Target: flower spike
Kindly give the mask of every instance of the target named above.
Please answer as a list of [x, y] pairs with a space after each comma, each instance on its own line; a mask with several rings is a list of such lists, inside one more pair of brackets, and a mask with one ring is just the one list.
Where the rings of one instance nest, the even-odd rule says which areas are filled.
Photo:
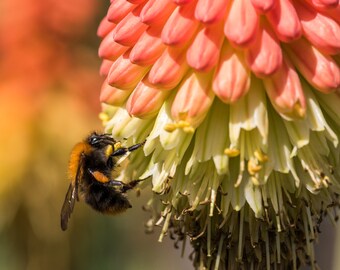
[[339, 137], [340, 125], [340, 1], [333, 0], [112, 0], [108, 13], [99, 26], [98, 35], [103, 38], [98, 52], [103, 61], [100, 72], [106, 77], [100, 96], [103, 107], [101, 117], [106, 131], [116, 139], [126, 138], [132, 144], [146, 141], [142, 150], [129, 156], [118, 177], [123, 181], [148, 178], [144, 186], [151, 185], [152, 197], [146, 205], [152, 215], [146, 227], [151, 232], [155, 225], [162, 226], [159, 241], [169, 234], [177, 238], [177, 242], [188, 239], [194, 248], [193, 265], [197, 268], [226, 270], [231, 269], [296, 269], [301, 265], [309, 265], [313, 269], [317, 269], [312, 241], [318, 237], [318, 229], [325, 212], [333, 220], [336, 216], [331, 209], [339, 207], [340, 178]]

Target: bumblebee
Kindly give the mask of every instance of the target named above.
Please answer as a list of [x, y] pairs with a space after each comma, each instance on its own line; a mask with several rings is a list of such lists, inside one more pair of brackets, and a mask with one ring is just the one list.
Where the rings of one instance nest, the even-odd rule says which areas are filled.
[[61, 211], [61, 229], [66, 230], [70, 216], [73, 211], [75, 203], [80, 197], [95, 210], [105, 214], [118, 214], [132, 207], [124, 193], [129, 190], [134, 188], [141, 180], [133, 180], [127, 184], [113, 179], [112, 175], [116, 167], [119, 157], [140, 148], [144, 143], [135, 144], [130, 147], [121, 147], [120, 143], [107, 134], [98, 134], [94, 131], [83, 141], [75, 145], [71, 152], [68, 170], [70, 180], [71, 180]]

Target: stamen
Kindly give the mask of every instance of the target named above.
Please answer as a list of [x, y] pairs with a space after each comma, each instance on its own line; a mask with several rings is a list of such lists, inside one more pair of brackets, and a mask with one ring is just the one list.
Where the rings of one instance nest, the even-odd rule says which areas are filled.
[[336, 227], [337, 226], [336, 221], [334, 217], [332, 212], [331, 212], [329, 208], [327, 208], [326, 211], [329, 218], [333, 226]]
[[294, 243], [295, 239], [293, 238], [291, 238], [291, 244], [292, 256], [293, 266], [293, 270], [297, 270], [297, 257], [296, 250], [295, 241]]
[[189, 133], [194, 133], [195, 129], [190, 125], [191, 124], [185, 121], [181, 120], [175, 123], [169, 123], [164, 126], [164, 130], [168, 132], [172, 132], [176, 130], [177, 129], [182, 129], [184, 132]]
[[189, 133], [194, 133], [195, 129], [194, 128], [190, 126], [191, 127], [184, 127], [183, 130], [184, 132]]
[[216, 196], [216, 191], [217, 190], [213, 189], [211, 191], [210, 207], [209, 216], [212, 217], [213, 215], [214, 210], [215, 206]]
[[262, 168], [262, 166], [261, 165], [257, 165], [255, 162], [255, 160], [251, 159], [249, 159], [247, 165], [247, 169], [250, 175], [254, 175], [259, 172]]
[[220, 261], [221, 257], [222, 249], [224, 240], [226, 235], [223, 233], [220, 238], [220, 241], [219, 242], [217, 255], [216, 257], [214, 270], [218, 270], [219, 268]]
[[309, 226], [311, 234], [311, 239], [314, 240], [315, 238], [314, 228], [311, 214], [310, 207], [308, 206], [307, 205], [306, 209], [308, 221]]
[[172, 213], [173, 212], [169, 211], [166, 216], [163, 227], [162, 228], [161, 233], [158, 240], [160, 242], [162, 242], [165, 235], [167, 233], [170, 221], [170, 220]]
[[280, 264], [281, 262], [281, 248], [280, 239], [280, 235], [277, 231], [276, 233], [276, 241], [277, 257], [277, 263]]
[[103, 112], [100, 112], [98, 116], [100, 120], [101, 120], [103, 125], [106, 125], [110, 119], [109, 115], [107, 113]]
[[264, 154], [261, 150], [256, 150], [254, 153], [255, 157], [261, 162], [263, 163], [268, 161], [268, 156]]
[[302, 107], [301, 103], [299, 102], [298, 102], [294, 104], [293, 109], [293, 110], [298, 117], [302, 118], [304, 117], [306, 113], [306, 109]]
[[250, 178], [252, 182], [255, 186], [260, 186], [260, 182], [259, 181], [256, 177], [253, 176], [251, 177]]
[[265, 229], [264, 231], [265, 241], [266, 258], [266, 266], [267, 270], [270, 270], [270, 254], [269, 243], [268, 230]]
[[211, 257], [211, 218], [212, 217], [208, 216], [207, 221], [207, 256], [210, 257]]
[[204, 269], [205, 267], [204, 266], [204, 262], [203, 261], [204, 255], [202, 245], [200, 248], [200, 265], [199, 269]]
[[280, 183], [280, 179], [277, 177], [275, 177], [275, 182], [276, 190], [278, 201], [278, 207], [277, 224], [277, 231], [280, 232], [282, 231], [281, 224], [280, 214], [284, 208], [283, 200], [282, 195], [282, 189]]
[[181, 254], [181, 258], [185, 257], [184, 256], [185, 249], [187, 237], [185, 231], [184, 233], [184, 237], [182, 241], [182, 247]]
[[228, 148], [224, 150], [224, 153], [229, 157], [235, 157], [239, 155], [240, 153], [240, 151], [239, 150], [234, 148], [235, 149]]
[[308, 226], [308, 223], [306, 219], [306, 215], [304, 213], [302, 217], [303, 221], [304, 230], [306, 242], [306, 254], [311, 257], [311, 249], [310, 238]]
[[243, 235], [244, 217], [244, 212], [243, 208], [240, 212], [239, 230], [238, 248], [238, 252], [237, 261], [240, 262], [242, 261], [243, 242]]
[[164, 130], [168, 132], [172, 132], [176, 130], [177, 129], [177, 125], [174, 123], [169, 123], [164, 126]]
[[211, 190], [210, 201], [210, 207], [209, 216], [213, 217], [213, 214], [215, 206], [218, 208], [216, 205], [216, 201], [217, 191], [219, 184], [219, 179], [215, 174], [213, 177], [213, 181]]

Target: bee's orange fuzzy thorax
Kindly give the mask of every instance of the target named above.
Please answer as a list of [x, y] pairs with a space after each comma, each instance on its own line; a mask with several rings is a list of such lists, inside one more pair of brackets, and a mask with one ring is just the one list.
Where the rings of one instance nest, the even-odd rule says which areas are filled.
[[88, 144], [84, 142], [80, 142], [82, 143], [77, 143], [72, 150], [71, 153], [70, 157], [68, 170], [69, 178], [70, 179], [72, 183], [74, 183], [79, 165], [80, 159], [82, 153], [86, 154], [90, 152], [91, 148], [92, 147]]

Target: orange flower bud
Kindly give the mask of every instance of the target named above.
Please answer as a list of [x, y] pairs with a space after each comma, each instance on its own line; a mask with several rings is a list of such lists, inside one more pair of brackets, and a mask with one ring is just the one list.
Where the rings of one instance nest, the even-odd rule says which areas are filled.
[[250, 72], [245, 63], [243, 55], [241, 53], [237, 53], [229, 44], [225, 43], [222, 48], [219, 63], [215, 72], [213, 82], [213, 90], [218, 97], [225, 103], [233, 103], [239, 99], [247, 93], [250, 85]]
[[270, 76], [263, 79], [264, 84], [267, 93], [274, 107], [283, 117], [287, 117], [291, 119], [297, 118], [301, 118], [305, 116], [306, 108], [306, 103], [305, 98], [298, 74], [296, 72], [290, 63], [286, 59], [280, 68], [277, 72]]
[[163, 89], [169, 89], [173, 88], [178, 85], [187, 71], [188, 70], [188, 66], [186, 62], [185, 55], [185, 51], [174, 48], [168, 47], [164, 52], [161, 57], [157, 60], [151, 69], [148, 76], [148, 81], [152, 84], [157, 86]]
[[259, 77], [268, 75], [272, 74], [279, 69], [282, 63], [282, 53], [280, 45], [278, 41], [270, 29], [267, 25], [263, 25], [263, 27], [257, 34], [255, 41], [249, 48], [246, 52], [246, 58], [251, 70]]
[[162, 43], [161, 39], [159, 36], [160, 31], [157, 27], [156, 29], [149, 28], [140, 38], [132, 49], [130, 54], [130, 58], [131, 62], [136, 64], [143, 65], [150, 65], [154, 63], [161, 55], [165, 51], [166, 45]]
[[99, 37], [103, 38], [110, 33], [112, 29], [116, 26], [115, 24], [108, 21], [107, 16], [105, 16], [102, 20], [97, 30], [97, 34]]
[[311, 5], [317, 9], [322, 10], [327, 10], [332, 9], [338, 6], [339, 6], [339, 0], [306, 0], [306, 2], [307, 2]]
[[145, 5], [142, 10], [140, 14], [140, 21], [146, 24], [155, 26], [156, 25], [163, 25], [172, 13], [176, 6], [171, 0], [165, 0], [161, 1], [157, 0], [149, 0]]
[[324, 14], [330, 17], [334, 20], [339, 24], [340, 24], [340, 18], [339, 13], [340, 15], [340, 2], [338, 2], [338, 5], [334, 8], [323, 10], [323, 14]]
[[124, 0], [114, 0], [116, 1], [111, 1], [111, 4], [108, 10], [108, 12], [107, 16], [108, 20], [109, 21], [113, 23], [119, 23], [129, 12], [133, 10], [136, 6], [129, 2]]
[[104, 82], [101, 89], [100, 96], [100, 102], [106, 103], [115, 106], [119, 106], [123, 105], [126, 100], [129, 96], [131, 92], [132, 91], [126, 90], [121, 90], [115, 87], [110, 86], [107, 82], [108, 81], [104, 81]]
[[113, 61], [115, 60], [129, 49], [129, 47], [124, 46], [117, 43], [113, 41], [113, 34], [112, 34], [114, 30], [112, 30], [109, 34], [105, 36], [101, 43], [99, 47], [98, 52], [99, 57]]
[[187, 52], [187, 61], [190, 66], [199, 71], [209, 71], [217, 64], [220, 50], [224, 39], [223, 32], [223, 23], [218, 23], [203, 28], [199, 31], [195, 39], [189, 48]]
[[139, 5], [140, 4], [144, 3], [146, 0], [126, 0], [129, 2], [133, 4]]
[[106, 59], [103, 59], [100, 69], [100, 72], [99, 72], [101, 76], [107, 76], [111, 67], [113, 63], [114, 62]]
[[247, 46], [255, 40], [256, 35], [258, 28], [259, 21], [258, 16], [253, 6], [250, 2], [250, 0], [240, 0], [236, 1], [232, 1], [231, 6], [229, 10], [224, 28], [224, 32], [229, 41], [234, 44], [238, 46]]
[[[327, 54], [338, 54], [340, 51], [340, 27], [337, 22], [336, 22], [330, 18], [319, 13], [296, 0], [295, 6], [301, 21], [301, 24], [304, 32], [304, 36], [317, 48], [321, 51]], [[338, 15], [340, 16], [340, 12]]]
[[200, 23], [194, 18], [194, 9], [196, 2], [195, 0], [190, 3], [182, 6], [178, 6], [172, 14], [166, 23], [163, 29], [161, 36], [163, 42], [168, 45], [182, 45], [188, 42], [192, 38], [196, 31]]
[[292, 3], [290, 0], [278, 0], [273, 8], [266, 15], [270, 23], [272, 28], [275, 32], [279, 40], [286, 42], [289, 42], [296, 39], [300, 37], [302, 33], [302, 29], [301, 27], [300, 20]]
[[198, 2], [195, 9], [195, 17], [197, 20], [207, 24], [215, 23], [223, 19], [224, 15], [225, 16], [228, 4], [228, 1], [222, 0], [198, 0]]
[[118, 23], [113, 32], [113, 37], [114, 41], [122, 45], [127, 46], [132, 46], [136, 43], [139, 38], [148, 27], [148, 26], [140, 21], [139, 17], [140, 7], [137, 7], [136, 9], [132, 11], [122, 20]]
[[201, 123], [209, 109], [212, 103], [214, 98], [214, 94], [212, 90], [210, 85], [211, 79], [211, 74], [204, 73], [200, 73], [192, 72], [184, 79], [182, 84], [181, 84], [173, 102], [171, 109], [171, 114], [176, 121], [184, 121], [190, 124], [194, 129]]
[[306, 79], [312, 85], [322, 92], [327, 93], [337, 90], [340, 86], [340, 71], [339, 67], [335, 61], [330, 57], [324, 55], [304, 39], [300, 39], [286, 46], [290, 59], [293, 63]]
[[179, 5], [184, 5], [189, 3], [195, 0], [173, 0], [173, 2]]
[[112, 86], [116, 87], [120, 89], [127, 90], [135, 88], [136, 86], [148, 71], [150, 69], [147, 67], [141, 66], [131, 63], [129, 56], [130, 50], [124, 54], [117, 59], [112, 65], [108, 75], [108, 83]]
[[254, 7], [257, 11], [257, 12], [261, 13], [265, 13], [269, 11], [274, 8], [274, 6], [278, 3], [274, 0], [251, 0], [251, 2]]
[[157, 114], [160, 108], [163, 104], [165, 100], [171, 92], [169, 91], [163, 91], [158, 89], [158, 88], [147, 85], [144, 81], [141, 81], [133, 91], [126, 104], [126, 108], [130, 115], [140, 118], [148, 118], [152, 117]]

